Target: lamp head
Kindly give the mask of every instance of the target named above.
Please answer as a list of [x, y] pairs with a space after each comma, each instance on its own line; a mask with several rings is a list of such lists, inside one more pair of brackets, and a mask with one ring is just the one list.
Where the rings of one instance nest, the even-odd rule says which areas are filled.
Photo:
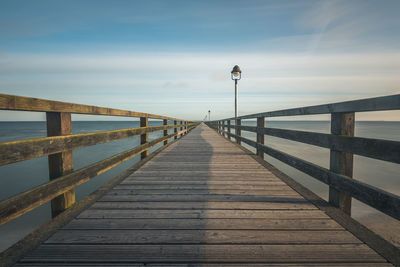
[[232, 70], [231, 72], [231, 76], [232, 80], [240, 80], [241, 78], [241, 72], [242, 72], [239, 66], [237, 65], [235, 65]]

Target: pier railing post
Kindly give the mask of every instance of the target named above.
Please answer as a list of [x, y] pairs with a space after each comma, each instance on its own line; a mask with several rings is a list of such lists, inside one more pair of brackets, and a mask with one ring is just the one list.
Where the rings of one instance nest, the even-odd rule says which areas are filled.
[[[331, 113], [331, 134], [338, 135], [354, 136], [355, 117], [354, 113]], [[342, 152], [331, 149], [330, 152], [330, 171], [337, 173], [342, 174], [349, 177], [353, 177], [353, 154], [347, 153]], [[349, 215], [351, 214], [351, 197], [331, 186], [329, 188], [329, 202], [340, 209], [344, 212]]]
[[[51, 136], [68, 135], [72, 133], [71, 114], [62, 112], [46, 112], [47, 130], [47, 136]], [[50, 180], [56, 179], [59, 177], [67, 174], [73, 170], [73, 157], [72, 150], [54, 154], [48, 156], [49, 176]], [[75, 193], [74, 189], [72, 189], [58, 196], [51, 201], [51, 205], [52, 217], [55, 217], [67, 209], [75, 203]]]
[[[163, 132], [164, 137], [168, 135], [168, 129], [165, 129]], [[163, 120], [163, 125], [167, 126], [168, 124], [168, 120], [166, 119]], [[168, 144], [168, 140], [169, 139], [165, 140], [163, 144], [165, 145]]]
[[[180, 123], [181, 127], [179, 128], [181, 132], [183, 130], [183, 126], [182, 128], [183, 123], [181, 120]], [[180, 134], [180, 137], [184, 136], [182, 135], [184, 134]]]
[[[264, 133], [261, 132], [265, 125], [265, 117], [260, 117], [258, 118], [257, 119], [257, 143], [260, 144], [264, 144]], [[260, 158], [264, 159], [264, 152], [261, 150], [257, 148], [257, 154]]]
[[231, 135], [230, 137], [231, 130], [230, 126], [231, 128], [231, 120], [227, 120], [227, 124], [228, 130], [227, 128], [228, 134], [228, 139], [231, 140]]
[[[174, 134], [177, 134], [178, 130], [179, 129], [175, 127], [174, 130]], [[177, 126], [177, 122], [178, 121], [174, 120], [174, 125]], [[174, 139], [177, 139], [178, 137], [179, 136], [175, 135]]]
[[[140, 127], [148, 127], [148, 117], [140, 117]], [[140, 135], [141, 144], [144, 144], [148, 142], [148, 133], [147, 133]], [[141, 159], [143, 159], [148, 156], [148, 150], [146, 150], [141, 153]]]
[[[235, 135], [241, 136], [241, 129], [236, 128], [235, 133], [237, 134]], [[241, 126], [241, 119], [236, 119], [236, 121], [235, 125], [237, 126]], [[236, 140], [237, 144], [239, 144], [240, 146], [241, 142], [240, 139], [236, 138]]]
[[224, 133], [225, 129], [225, 121], [223, 120], [222, 119], [221, 124], [222, 128], [221, 133], [224, 138], [225, 136], [225, 131]]

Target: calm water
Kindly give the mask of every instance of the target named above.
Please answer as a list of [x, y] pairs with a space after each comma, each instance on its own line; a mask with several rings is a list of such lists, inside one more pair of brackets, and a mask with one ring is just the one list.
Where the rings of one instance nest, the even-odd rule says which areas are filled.
[[[48, 181], [47, 156], [35, 159], [16, 163], [0, 167], [0, 200], [32, 188]], [[354, 178], [394, 193], [400, 196], [400, 165], [366, 158], [355, 155], [354, 166]], [[50, 219], [50, 208], [48, 203], [6, 225], [0, 227], [0, 251], [5, 249], [19, 239]], [[398, 245], [400, 244], [400, 223], [354, 200], [353, 205], [353, 217], [384, 236], [384, 237]], [[139, 135], [127, 139], [80, 149], [74, 150], [74, 168], [77, 169], [139, 145]], [[329, 167], [329, 150], [269, 136], [265, 136], [265, 144], [325, 167]], [[45, 122], [0, 122], [0, 142], [46, 136], [46, 127]], [[356, 127], [356, 136], [386, 139], [400, 141], [400, 122], [357, 122]], [[138, 156], [76, 188], [76, 197], [78, 201], [138, 161]], [[312, 178], [266, 155], [265, 159], [322, 197], [327, 198], [328, 187]], [[73, 133], [80, 133], [138, 127], [140, 123], [136, 121], [86, 122], [73, 122]], [[291, 129], [328, 133], [330, 129], [329, 121], [267, 121], [268, 127]], [[161, 132], [149, 133], [149, 139], [152, 140], [162, 136]], [[245, 137], [255, 139], [255, 134], [241, 131]], [[244, 121], [242, 125], [255, 125], [255, 121]], [[150, 125], [161, 125], [161, 121], [150, 121]], [[151, 150], [157, 149], [160, 145]], [[170, 133], [174, 132], [170, 128]], [[390, 233], [386, 230], [390, 228]]]

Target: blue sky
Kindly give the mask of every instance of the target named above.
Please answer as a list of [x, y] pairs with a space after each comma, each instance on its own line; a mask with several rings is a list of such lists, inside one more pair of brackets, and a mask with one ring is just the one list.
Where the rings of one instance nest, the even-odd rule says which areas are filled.
[[[234, 111], [233, 83], [230, 79], [230, 71], [234, 64], [240, 64], [244, 75], [239, 84], [239, 114], [245, 114], [294, 107], [400, 93], [400, 1], [337, 0], [317, 1], [90, 1], [34, 1], [0, 1], [0, 92], [5, 93], [156, 113], [188, 119], [203, 119], [210, 108], [215, 118], [231, 117]], [[29, 119], [44, 119], [43, 114], [2, 111], [0, 120]], [[400, 120], [399, 112], [358, 114], [358, 119], [374, 119]]]

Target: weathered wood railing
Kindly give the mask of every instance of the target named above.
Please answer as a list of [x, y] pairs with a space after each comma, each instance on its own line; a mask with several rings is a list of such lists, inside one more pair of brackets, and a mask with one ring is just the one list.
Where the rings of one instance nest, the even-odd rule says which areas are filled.
[[[47, 137], [13, 141], [0, 143], [0, 166], [16, 162], [44, 156], [48, 156], [50, 181], [27, 191], [16, 195], [0, 202], [0, 225], [9, 222], [51, 200], [52, 216], [56, 216], [73, 205], [75, 201], [74, 188], [137, 155], [141, 154], [141, 159], [147, 157], [150, 148], [160, 143], [167, 145], [169, 139], [181, 137], [198, 124], [195, 122], [151, 114], [70, 103], [0, 94], [0, 110], [31, 111], [46, 112], [47, 126]], [[73, 170], [72, 150], [80, 148], [122, 139], [140, 134], [140, 145], [128, 150], [78, 170]], [[79, 134], [72, 134], [71, 114], [82, 114], [136, 117], [140, 117], [140, 128], [134, 128], [99, 132]], [[148, 133], [158, 131], [163, 131], [163, 137], [148, 142]], [[163, 120], [163, 126], [149, 126], [149, 118]], [[174, 134], [168, 134], [168, 129], [174, 129]], [[168, 121], [173, 121], [174, 125], [168, 125]]]
[[[208, 122], [206, 123], [223, 135], [235, 138], [238, 144], [245, 143], [255, 148], [258, 156], [263, 157], [265, 153], [313, 177], [329, 186], [329, 202], [346, 213], [351, 214], [351, 198], [353, 197], [366, 204], [399, 220], [400, 216], [400, 197], [386, 191], [353, 179], [353, 154], [395, 163], [400, 163], [400, 142], [378, 139], [354, 137], [355, 119], [355, 112], [394, 110], [400, 110], [400, 95], [389, 96], [329, 104], [252, 114], [238, 117], [234, 126], [230, 124], [233, 118]], [[264, 144], [264, 135], [268, 135], [304, 143], [330, 149], [330, 170], [273, 148]], [[265, 118], [270, 117], [305, 115], [314, 115], [317, 114], [331, 114], [331, 134], [272, 128], [265, 127]], [[249, 131], [257, 134], [256, 142], [241, 136], [241, 131]], [[242, 119], [253, 119], [257, 118], [257, 126], [241, 126]], [[231, 133], [231, 128], [236, 129], [236, 134]]]

